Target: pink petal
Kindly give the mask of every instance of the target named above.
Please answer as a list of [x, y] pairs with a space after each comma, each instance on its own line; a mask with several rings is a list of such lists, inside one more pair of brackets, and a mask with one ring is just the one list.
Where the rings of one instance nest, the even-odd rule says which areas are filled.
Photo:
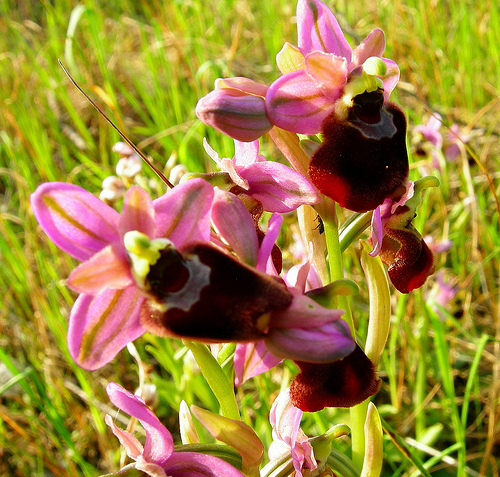
[[274, 354], [281, 357], [305, 362], [328, 363], [343, 358], [355, 350], [355, 344], [348, 326], [343, 320], [339, 320], [332, 323], [327, 323], [317, 327], [297, 328], [271, 328], [265, 339], [266, 347]]
[[114, 424], [113, 419], [110, 415], [106, 415], [105, 420], [106, 424], [110, 427], [113, 433], [119, 440], [121, 445], [126, 449], [127, 455], [131, 458], [135, 460], [143, 453], [143, 446], [135, 436], [129, 432], [123, 430], [118, 427]]
[[210, 211], [214, 194], [212, 186], [202, 179], [192, 179], [177, 186], [161, 197], [153, 201], [157, 228], [157, 237], [166, 237], [173, 242], [176, 247], [180, 247], [184, 244], [199, 241], [210, 241]]
[[311, 265], [309, 261], [292, 266], [285, 275], [284, 280], [288, 287], [294, 287], [297, 291], [298, 294], [303, 294], [306, 290], [307, 280], [309, 273], [311, 269]]
[[273, 328], [297, 328], [322, 326], [323, 324], [339, 320], [344, 312], [344, 310], [326, 308], [320, 305], [306, 295], [296, 295], [289, 307], [282, 311], [274, 312], [269, 325]]
[[297, 434], [299, 430], [303, 412], [292, 404], [289, 395], [289, 387], [286, 390], [281, 392], [275, 400], [271, 408], [269, 419], [273, 432], [274, 437], [284, 442], [291, 448], [295, 443], [297, 438]]
[[123, 289], [133, 284], [134, 282], [130, 272], [130, 265], [123, 250], [121, 244], [116, 243], [108, 246], [83, 263], [73, 270], [68, 280], [68, 285], [75, 290], [79, 292], [94, 295], [106, 289]]
[[245, 180], [241, 178], [236, 169], [235, 164], [235, 160], [226, 158], [219, 158], [217, 153], [208, 143], [204, 137], [203, 140], [203, 146], [208, 155], [217, 163], [221, 170], [228, 173], [232, 181], [237, 185], [244, 189], [248, 189], [248, 184]]
[[272, 459], [279, 457], [279, 454], [271, 455], [272, 450], [278, 447], [273, 445], [282, 441], [290, 450], [295, 471], [297, 476], [301, 475], [304, 468], [311, 470], [317, 469], [317, 464], [313, 453], [313, 449], [306, 436], [300, 427], [300, 424], [303, 412], [292, 404], [289, 395], [289, 388], [279, 394], [274, 402], [270, 412], [270, 422], [273, 429], [273, 443], [271, 444], [269, 457]]
[[[385, 204], [382, 204], [375, 209], [372, 216], [371, 225], [371, 243], [373, 248], [369, 255], [373, 257], [377, 256], [380, 252], [382, 246], [382, 242], [385, 232], [384, 224], [381, 217], [381, 207]], [[386, 201], [390, 201], [390, 199], [386, 199]]]
[[282, 358], [278, 358], [268, 351], [262, 339], [256, 343], [240, 344], [237, 345], [234, 355], [235, 385], [239, 386], [252, 377], [256, 376], [265, 372], [279, 364], [282, 360]]
[[299, 0], [297, 6], [298, 47], [302, 49], [304, 54], [308, 53], [315, 50], [332, 53], [338, 56], [345, 57], [349, 62], [351, 59], [351, 54], [352, 50], [345, 37], [334, 15], [324, 4], [317, 0]]
[[215, 197], [212, 208], [212, 220], [219, 233], [227, 242], [235, 252], [240, 259], [249, 265], [255, 266], [257, 262], [257, 257], [259, 246], [255, 225], [252, 217], [241, 200], [235, 194], [215, 188]]
[[250, 142], [241, 142], [237, 140], [234, 140], [235, 149], [234, 162], [236, 166], [248, 166], [258, 161], [259, 154], [259, 144], [258, 140]]
[[[241, 187], [246, 190], [248, 189], [248, 185], [247, 181], [242, 178], [237, 171], [235, 161], [234, 159], [220, 158], [217, 153], [208, 143], [204, 137], [203, 142], [204, 149], [207, 153], [218, 165], [221, 169], [229, 174], [231, 180], [237, 185]], [[235, 144], [240, 141], [235, 140]], [[242, 144], [248, 144], [246, 143], [239, 143]]]
[[399, 68], [395, 62], [386, 58], [382, 58], [387, 67], [387, 71], [385, 75], [380, 77], [382, 81], [384, 88], [384, 98], [387, 99], [397, 84], [399, 80], [400, 76], [400, 72]]
[[44, 231], [57, 246], [77, 259], [82, 261], [86, 260], [112, 242], [119, 240], [117, 227], [120, 214], [84, 189], [72, 184], [57, 182], [41, 184], [31, 196], [31, 203], [35, 217]]
[[437, 149], [441, 149], [443, 142], [443, 138], [440, 129], [442, 125], [441, 117], [438, 113], [434, 113], [430, 117], [426, 125], [418, 125], [414, 127], [413, 131], [420, 134], [427, 140], [433, 144]]
[[333, 103], [331, 99], [326, 97], [312, 78], [303, 70], [298, 70], [284, 75], [277, 79], [270, 87], [266, 96], [266, 109], [269, 120], [275, 125], [285, 130], [303, 134], [316, 134], [320, 132], [322, 121], [333, 111]]
[[261, 271], [266, 272], [268, 262], [272, 263], [271, 254], [275, 243], [279, 235], [283, 221], [283, 217], [278, 214], [273, 214], [269, 220], [267, 229], [264, 237], [260, 246], [256, 268]]
[[115, 383], [109, 383], [106, 388], [109, 397], [113, 404], [121, 410], [133, 417], [137, 418], [146, 431], [146, 438], [143, 455], [146, 462], [156, 464], [164, 468], [170, 459], [173, 453], [174, 449], [173, 439], [170, 433], [161, 423], [153, 412], [149, 408], [142, 399], [134, 395]]
[[362, 65], [369, 57], [381, 57], [385, 48], [385, 37], [383, 31], [379, 29], [374, 29], [363, 42], [354, 49], [350, 66], [351, 69]]
[[305, 62], [307, 74], [313, 79], [317, 86], [327, 98], [333, 102], [341, 96], [342, 89], [346, 83], [348, 71], [346, 59], [329, 53], [317, 52], [313, 52], [305, 57]]
[[234, 477], [246, 477], [241, 472], [225, 461], [215, 456], [192, 452], [177, 452], [172, 455], [165, 467], [166, 474], [170, 477]]
[[124, 200], [122, 212], [120, 218], [119, 229], [122, 236], [129, 231], [140, 231], [152, 239], [155, 235], [156, 228], [155, 224], [153, 203], [148, 193], [138, 186], [132, 186], [127, 192]]
[[220, 168], [222, 163], [220, 158], [216, 151], [209, 145], [207, 140], [205, 139], [207, 138], [203, 138], [203, 146], [206, 152], [216, 164], [217, 164]]
[[246, 167], [240, 171], [241, 176], [246, 179], [249, 185], [248, 194], [261, 202], [265, 211], [284, 213], [296, 210], [299, 206], [307, 204], [312, 205], [318, 203], [320, 199], [313, 185], [301, 174], [282, 164], [269, 161], [256, 163]]
[[[163, 468], [157, 464], [148, 462], [141, 456], [139, 456], [136, 463], [132, 466], [138, 471], [139, 471], [139, 475], [143, 475], [143, 473], [151, 477], [168, 477]], [[120, 472], [124, 471], [122, 468]]]
[[68, 333], [68, 347], [71, 355], [77, 364], [85, 369], [92, 370], [100, 368], [114, 359], [118, 352], [130, 342], [142, 335], [144, 331], [139, 319], [140, 309], [144, 299], [135, 287], [132, 286], [122, 290], [106, 290], [95, 296], [83, 294], [78, 297], [70, 313]]

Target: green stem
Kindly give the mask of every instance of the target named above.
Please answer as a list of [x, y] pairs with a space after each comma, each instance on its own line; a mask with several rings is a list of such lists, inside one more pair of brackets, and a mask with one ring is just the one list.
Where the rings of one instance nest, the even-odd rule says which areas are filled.
[[[331, 281], [338, 280], [344, 278], [341, 245], [340, 247], [338, 220], [335, 213], [332, 217], [324, 221], [325, 232], [327, 247]], [[364, 427], [369, 400], [351, 408], [350, 407], [351, 427], [352, 458], [354, 464], [360, 471], [363, 465], [365, 446]], [[338, 307], [345, 309], [344, 320], [348, 323], [352, 334], [355, 339], [356, 332], [349, 304], [348, 298], [344, 296], [338, 296], [337, 301]]]
[[210, 352], [206, 345], [199, 343], [185, 340], [184, 343], [192, 352], [206, 381], [220, 404], [221, 414], [225, 417], [236, 420], [241, 420], [234, 393], [234, 387], [232, 383], [216, 360]]
[[[331, 282], [342, 279], [344, 278], [342, 256], [339, 238], [339, 234], [338, 221], [335, 213], [331, 218], [324, 220], [324, 224], [326, 243], [327, 247], [330, 276]], [[349, 303], [346, 297], [342, 296], [338, 296], [337, 301], [339, 308], [343, 308], [345, 311], [343, 318], [348, 324], [351, 330], [352, 335], [355, 336], [355, 329], [350, 309]]]

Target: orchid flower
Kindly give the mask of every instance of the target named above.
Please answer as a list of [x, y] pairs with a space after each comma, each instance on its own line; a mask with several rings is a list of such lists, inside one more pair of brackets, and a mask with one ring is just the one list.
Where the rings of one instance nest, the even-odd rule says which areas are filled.
[[241, 191], [261, 203], [264, 211], [284, 213], [292, 211], [305, 204], [312, 205], [319, 202], [320, 198], [311, 183], [299, 173], [280, 163], [271, 161], [266, 161], [265, 157], [259, 154], [259, 144], [257, 140], [250, 142], [242, 142], [235, 140], [235, 154], [232, 159], [220, 158], [204, 139], [204, 147], [208, 154], [231, 179], [233, 186], [238, 186]]
[[150, 254], [155, 255], [154, 247], [161, 248], [166, 240], [178, 247], [191, 242], [208, 241], [210, 237], [210, 211], [213, 195], [213, 188], [204, 181], [197, 179], [178, 186], [153, 202], [144, 190], [136, 186], [130, 188], [125, 198], [121, 214], [80, 187], [65, 183], [45, 183], [38, 187], [31, 197], [31, 203], [35, 216], [43, 230], [58, 247], [83, 263], [72, 272], [68, 280], [68, 285], [80, 294], [72, 308], [69, 319], [68, 340], [69, 350], [75, 362], [85, 369], [94, 370], [110, 362], [123, 347], [143, 334], [145, 330], [139, 319], [146, 297], [142, 289], [141, 279], [134, 269], [141, 265], [143, 275], [147, 273], [148, 265], [135, 256], [137, 266], [133, 266], [131, 244], [125, 245], [126, 237], [141, 235], [142, 243], [151, 248]]
[[436, 277], [437, 285], [438, 290], [434, 297], [434, 300], [437, 305], [444, 308], [450, 301], [454, 299], [458, 291], [457, 287], [450, 284], [449, 282], [445, 281], [443, 272], [438, 272]]
[[[337, 202], [340, 206], [358, 212], [373, 210], [387, 198], [391, 198], [407, 180], [409, 168], [406, 147], [406, 119], [400, 108], [387, 100], [399, 79], [399, 70], [394, 61], [382, 57], [385, 46], [384, 34], [380, 29], [373, 30], [363, 42], [353, 50], [347, 42], [333, 13], [320, 0], [299, 0], [297, 6], [298, 47], [287, 43], [277, 57], [278, 66], [283, 74], [268, 88], [240, 78], [221, 80], [225, 86], [201, 99], [197, 107], [198, 117], [210, 125], [239, 140], [250, 141], [259, 137], [264, 131], [252, 126], [253, 118], [266, 116], [270, 124], [287, 131], [303, 134], [322, 133], [323, 142], [313, 155], [308, 166], [309, 179], [321, 193]], [[223, 116], [227, 103], [220, 98], [236, 90], [238, 97], [258, 98], [258, 114], [253, 109], [249, 112], [232, 103], [231, 114], [238, 119], [238, 130], [225, 127], [225, 123], [215, 119]], [[265, 101], [261, 100], [265, 91]], [[266, 124], [265, 131], [271, 129]]]
[[243, 477], [242, 473], [225, 461], [215, 456], [194, 452], [175, 451], [172, 435], [161, 423], [154, 413], [148, 408], [142, 399], [127, 391], [115, 383], [109, 383], [106, 389], [113, 404], [121, 410], [133, 417], [137, 418], [145, 430], [146, 434], [145, 444], [143, 446], [134, 435], [117, 427], [110, 415], [106, 415], [105, 421], [119, 441], [125, 448], [129, 457], [135, 461], [115, 474], [119, 474], [129, 469], [134, 468], [152, 477], [218, 477], [223, 475], [230, 477]]
[[443, 139], [442, 135], [440, 131], [442, 124], [442, 119], [440, 113], [433, 113], [429, 118], [426, 124], [417, 125], [413, 128], [413, 132], [420, 134], [428, 141], [437, 149], [440, 150], [443, 144]]
[[450, 129], [445, 142], [445, 148], [444, 153], [445, 157], [448, 161], [452, 161], [456, 159], [461, 153], [461, 149], [460, 145], [466, 144], [471, 140], [471, 136], [460, 131], [457, 124], [453, 124]]
[[[298, 47], [286, 43], [277, 57], [278, 66], [283, 75], [272, 84], [266, 94], [266, 111], [271, 123], [285, 130], [303, 134], [316, 134], [320, 132], [323, 121], [335, 110], [337, 101], [343, 96], [342, 102], [350, 101], [354, 95], [382, 88], [386, 100], [399, 80], [399, 69], [393, 61], [382, 57], [385, 46], [384, 33], [380, 29], [373, 30], [363, 42], [353, 50], [348, 43], [333, 13], [320, 0], [299, 0], [297, 4]], [[353, 89], [349, 92], [350, 98], [346, 98], [346, 89]]]
[[271, 409], [269, 418], [272, 429], [272, 434], [273, 440], [269, 448], [268, 453], [270, 460], [278, 459], [281, 455], [291, 453], [293, 466], [297, 477], [303, 477], [302, 470], [313, 471], [318, 467], [314, 454], [313, 449], [307, 437], [300, 427], [301, 420], [303, 412], [292, 404], [290, 397], [289, 388], [280, 393], [273, 403]]
[[[420, 135], [430, 143], [431, 149], [430, 153], [433, 160], [433, 165], [436, 169], [440, 167], [439, 157], [443, 157], [448, 161], [452, 161], [458, 157], [460, 153], [460, 144], [466, 144], [470, 139], [470, 135], [461, 133], [457, 124], [452, 124], [449, 129], [448, 134], [444, 137], [440, 130], [443, 124], [441, 115], [438, 113], [433, 113], [429, 118], [426, 124], [418, 125], [413, 128], [413, 132]], [[426, 148], [423, 146], [424, 153]]]
[[147, 329], [158, 335], [193, 339], [206, 342], [255, 342], [263, 340], [267, 349], [277, 357], [316, 362], [329, 362], [349, 354], [354, 349], [354, 342], [347, 324], [341, 318], [342, 310], [333, 310], [322, 307], [307, 296], [293, 296], [281, 279], [260, 271], [273, 266], [270, 256], [283, 219], [278, 215], [272, 216], [267, 233], [259, 246], [252, 217], [238, 197], [229, 192], [216, 189], [212, 209], [212, 221], [221, 236], [233, 250], [247, 261], [246, 263], [215, 246], [204, 243], [197, 243], [184, 247], [180, 253], [172, 248], [163, 250], [158, 261], [151, 266], [147, 279], [150, 298], [144, 304], [141, 312], [142, 322]]
[[273, 125], [286, 130], [303, 134], [316, 134], [320, 132], [322, 123], [335, 109], [343, 95], [343, 103], [348, 104], [356, 94], [382, 89], [386, 100], [399, 80], [399, 69], [394, 62], [381, 56], [385, 48], [384, 33], [380, 29], [373, 30], [361, 44], [353, 50], [347, 42], [333, 13], [319, 0], [299, 0], [297, 6], [298, 47], [287, 43], [277, 57], [278, 68], [284, 74], [269, 87], [245, 78], [218, 79], [216, 83], [216, 89], [198, 102], [196, 114], [203, 122], [236, 139], [243, 141], [252, 141], [269, 131]]
[[290, 389], [286, 389], [279, 394], [272, 406], [269, 418], [272, 429], [273, 440], [268, 451], [270, 461], [262, 470], [263, 475], [287, 475], [293, 475], [300, 477], [327, 475], [337, 475], [332, 471], [335, 467], [334, 459], [329, 461], [333, 441], [338, 438], [349, 434], [349, 426], [342, 424], [337, 424], [321, 435], [309, 439], [300, 427], [303, 411], [295, 406], [290, 395]]
[[[267, 332], [258, 339], [254, 339], [249, 343], [239, 343], [234, 354], [235, 384], [240, 385], [248, 379], [274, 367], [284, 358], [293, 359], [302, 371], [292, 383], [292, 400], [294, 405], [305, 411], [314, 411], [327, 407], [342, 406], [348, 407], [359, 403], [376, 392], [379, 384], [373, 365], [360, 348], [356, 346], [346, 323], [340, 318], [344, 310], [326, 309], [304, 293], [309, 266], [304, 264], [295, 285], [286, 288], [291, 298], [290, 304], [280, 310], [271, 310]], [[220, 191], [216, 193], [229, 199], [224, 202], [216, 198], [212, 212], [212, 219], [221, 234], [234, 250], [240, 250], [256, 264], [258, 270], [269, 269], [271, 247], [277, 237], [282, 218], [276, 215], [271, 218], [267, 232], [259, 249], [257, 239], [252, 232], [251, 216], [242, 206], [237, 207], [238, 201], [230, 202], [231, 192]], [[239, 243], [252, 243], [253, 252], [241, 247]], [[246, 216], [246, 226], [241, 218]], [[246, 324], [240, 328], [249, 328]], [[222, 313], [217, 309], [217, 315]]]
[[389, 277], [394, 286], [402, 293], [408, 293], [414, 289], [421, 287], [429, 276], [434, 272], [434, 259], [433, 254], [425, 241], [412, 224], [416, 209], [420, 202], [420, 192], [428, 187], [435, 187], [439, 184], [435, 177], [430, 176], [421, 179], [415, 183], [409, 182], [405, 193], [396, 201], [388, 199], [374, 211], [372, 222], [372, 234], [371, 238], [373, 249], [370, 255], [374, 256], [379, 255], [383, 263], [388, 266]]

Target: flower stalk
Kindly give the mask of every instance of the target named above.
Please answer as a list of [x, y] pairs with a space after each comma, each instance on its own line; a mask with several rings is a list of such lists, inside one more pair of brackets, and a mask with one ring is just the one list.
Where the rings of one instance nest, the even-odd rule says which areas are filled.
[[240, 413], [235, 399], [233, 383], [229, 379], [217, 361], [210, 352], [206, 345], [192, 341], [184, 340], [184, 344], [191, 350], [200, 368], [202, 373], [211, 389], [214, 393], [220, 405], [222, 415], [230, 419], [240, 420]]

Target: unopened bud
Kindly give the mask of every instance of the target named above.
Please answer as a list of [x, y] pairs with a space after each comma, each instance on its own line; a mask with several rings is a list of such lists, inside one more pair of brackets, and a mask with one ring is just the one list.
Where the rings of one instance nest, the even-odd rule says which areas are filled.
[[133, 179], [136, 175], [140, 173], [142, 168], [142, 160], [137, 154], [132, 154], [127, 157], [122, 157], [118, 162], [116, 168], [116, 172], [118, 176], [124, 178], [129, 179]]
[[363, 466], [360, 477], [379, 477], [381, 473], [383, 461], [383, 438], [381, 421], [377, 409], [373, 403], [369, 403], [364, 429], [365, 441], [365, 452]]
[[265, 98], [266, 87], [259, 84], [243, 78], [234, 78], [226, 80], [221, 80], [216, 83], [216, 89], [198, 101], [195, 112], [197, 117], [206, 124], [240, 141], [248, 142], [257, 139], [273, 128], [266, 115]]
[[103, 180], [102, 185], [102, 190], [99, 196], [101, 200], [109, 204], [112, 204], [118, 200], [124, 197], [126, 192], [126, 188], [122, 180], [115, 176], [108, 176]]
[[121, 142], [117, 142], [112, 148], [112, 151], [121, 155], [122, 156], [128, 156], [134, 153], [134, 151], [129, 145], [124, 142], [119, 141]]

